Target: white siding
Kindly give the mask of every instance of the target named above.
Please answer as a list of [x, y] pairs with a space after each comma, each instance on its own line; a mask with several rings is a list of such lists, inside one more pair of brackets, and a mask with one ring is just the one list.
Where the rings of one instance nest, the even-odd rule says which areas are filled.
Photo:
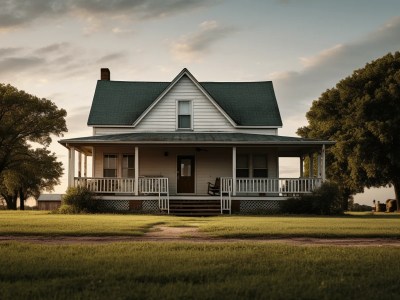
[[175, 85], [161, 100], [141, 121], [136, 127], [136, 131], [176, 131], [176, 106], [178, 100], [188, 100], [192, 101], [193, 109], [193, 131], [230, 131], [235, 129], [227, 119], [205, 96], [187, 76], [183, 76]]

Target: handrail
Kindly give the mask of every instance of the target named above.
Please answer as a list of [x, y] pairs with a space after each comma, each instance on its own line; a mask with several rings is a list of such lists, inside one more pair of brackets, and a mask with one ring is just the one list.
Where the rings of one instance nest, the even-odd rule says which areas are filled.
[[74, 186], [78, 187], [79, 186], [88, 188], [91, 191], [97, 193], [114, 193], [131, 194], [135, 193], [134, 184], [134, 178], [115, 178], [93, 177], [74, 177]]

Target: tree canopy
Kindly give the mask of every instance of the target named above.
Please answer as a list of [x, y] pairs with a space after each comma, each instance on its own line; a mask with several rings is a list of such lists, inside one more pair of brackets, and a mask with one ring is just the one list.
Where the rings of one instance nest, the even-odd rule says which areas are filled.
[[364, 187], [379, 187], [389, 185], [394, 186], [396, 199], [400, 198], [400, 52], [395, 52], [394, 54], [390, 53], [368, 64], [363, 68], [354, 71], [352, 75], [340, 81], [334, 88], [326, 90], [313, 104], [307, 115], [309, 125], [298, 129], [298, 134], [303, 137], [334, 140], [337, 144], [330, 148], [327, 154], [327, 177], [341, 185], [343, 194], [351, 195], [362, 191]]
[[[57, 184], [62, 173], [62, 164], [56, 160], [55, 154], [46, 149], [52, 141], [52, 135], [58, 136], [67, 131], [65, 119], [66, 111], [57, 107], [53, 102], [47, 99], [42, 99], [19, 90], [10, 85], [0, 84], [0, 195], [6, 200], [8, 208], [16, 209], [16, 200], [20, 197], [22, 209], [24, 199], [29, 196], [38, 196], [39, 190], [50, 190]], [[32, 149], [33, 142], [40, 146], [36, 149]]]

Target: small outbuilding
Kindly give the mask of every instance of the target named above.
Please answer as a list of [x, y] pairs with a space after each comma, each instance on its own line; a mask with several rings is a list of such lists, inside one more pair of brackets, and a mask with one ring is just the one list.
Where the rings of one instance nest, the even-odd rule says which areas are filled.
[[62, 197], [64, 195], [60, 194], [41, 194], [38, 199], [37, 202], [38, 206], [38, 210], [54, 210], [58, 209], [61, 205]]

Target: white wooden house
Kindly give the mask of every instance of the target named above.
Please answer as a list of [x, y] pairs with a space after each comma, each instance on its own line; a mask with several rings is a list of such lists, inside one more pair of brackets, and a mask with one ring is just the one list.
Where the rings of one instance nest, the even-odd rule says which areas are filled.
[[[122, 210], [160, 211], [189, 214], [203, 208], [202, 213], [249, 212], [277, 209], [279, 202], [289, 196], [312, 192], [325, 179], [325, 147], [333, 142], [282, 136], [278, 136], [278, 128], [283, 126], [273, 87], [272, 82], [199, 82], [187, 69], [183, 69], [171, 82], [131, 82], [111, 81], [109, 69], [101, 69], [101, 79], [97, 83], [88, 123], [93, 129], [93, 136], [61, 140], [60, 143], [69, 149], [69, 186], [86, 186], [96, 194], [104, 207]], [[279, 178], [279, 157], [299, 157], [300, 178]], [[310, 155], [318, 155], [318, 174], [313, 174], [311, 165], [309, 178], [303, 177], [303, 158]], [[92, 177], [87, 176], [87, 156], [92, 156]]]

